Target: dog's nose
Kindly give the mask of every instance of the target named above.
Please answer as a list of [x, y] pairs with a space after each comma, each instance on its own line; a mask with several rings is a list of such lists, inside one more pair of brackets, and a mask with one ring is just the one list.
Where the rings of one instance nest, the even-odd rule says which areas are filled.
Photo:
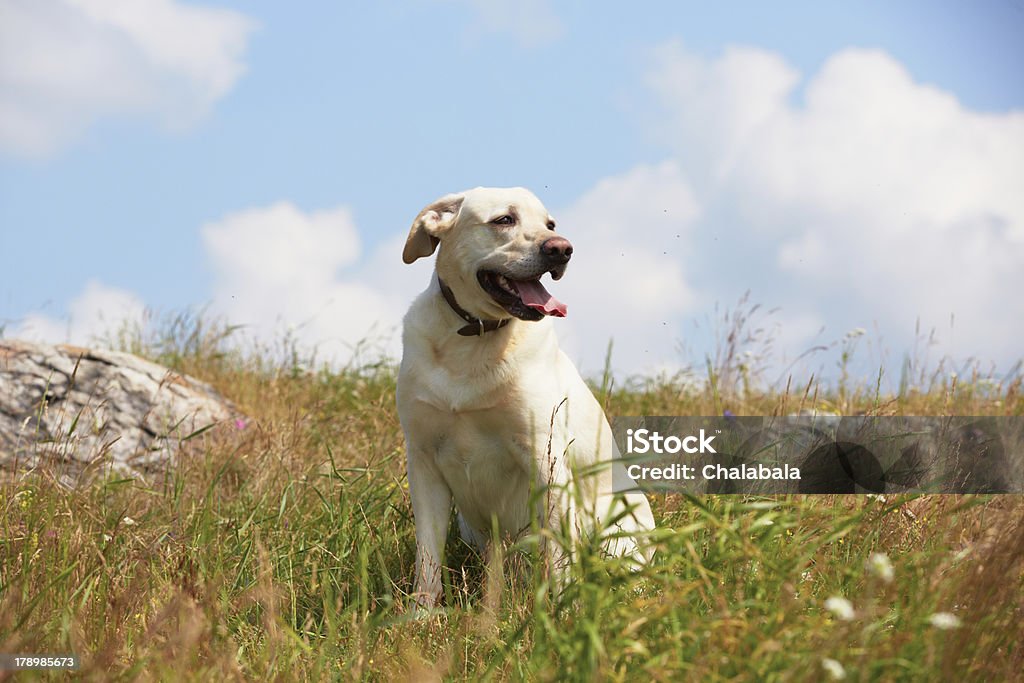
[[551, 237], [541, 244], [541, 251], [543, 256], [554, 263], [563, 264], [567, 263], [570, 259], [573, 252], [573, 248], [570, 242], [563, 237]]

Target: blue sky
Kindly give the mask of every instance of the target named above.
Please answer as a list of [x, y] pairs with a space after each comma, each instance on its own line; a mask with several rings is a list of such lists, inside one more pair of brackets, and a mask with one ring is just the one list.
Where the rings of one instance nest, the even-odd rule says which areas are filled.
[[562, 340], [587, 371], [598, 368], [609, 336], [616, 338], [616, 366], [625, 372], [667, 368], [712, 352], [708, 318], [751, 289], [751, 300], [778, 311], [762, 321], [774, 331], [773, 364], [782, 367], [812, 345], [842, 344], [850, 329], [866, 329], [860, 352], [865, 364], [897, 364], [914, 343], [916, 319], [937, 331], [936, 355], [974, 356], [1007, 369], [1021, 357], [1024, 307], [1009, 294], [1024, 289], [1024, 199], [1024, 78], [1024, 2], [651, 3], [639, 9], [619, 3], [431, 1], [368, 3], [181, 2], [140, 0], [130, 12], [102, 0], [3, 0], [0, 11], [0, 134], [0, 234], [7, 256], [0, 281], [0, 317], [9, 335], [80, 341], [142, 308], [168, 311], [207, 305], [265, 339], [296, 325], [303, 341], [341, 359], [355, 339], [378, 333], [393, 354], [402, 307], [425, 285], [430, 265], [403, 268], [395, 248], [419, 208], [441, 194], [477, 185], [528, 186], [555, 212], [566, 235], [584, 247], [565, 281], [552, 290], [571, 307]]

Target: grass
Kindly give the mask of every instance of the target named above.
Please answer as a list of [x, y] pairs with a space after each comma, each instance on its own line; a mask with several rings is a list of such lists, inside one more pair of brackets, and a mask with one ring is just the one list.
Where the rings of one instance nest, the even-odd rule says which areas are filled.
[[[560, 596], [548, 591], [542, 562], [527, 548], [509, 548], [489, 565], [450, 534], [443, 609], [416, 619], [407, 596], [413, 572], [414, 530], [404, 472], [403, 443], [394, 408], [394, 369], [387, 363], [309, 372], [290, 348], [242, 353], [225, 351], [226, 328], [198, 329], [186, 321], [160, 338], [130, 340], [130, 349], [212, 383], [250, 418], [245, 427], [211, 430], [190, 441], [188, 451], [160, 482], [107, 478], [69, 489], [56, 483], [60, 472], [39, 471], [0, 482], [0, 653], [78, 653], [84, 660], [80, 674], [98, 680], [508, 679], [569, 680], [825, 680], [842, 672], [848, 680], [1008, 680], [1024, 669], [1021, 626], [1024, 607], [1024, 504], [1019, 496], [843, 497], [652, 497], [658, 528], [656, 562], [634, 573], [584, 547], [572, 567], [572, 581]], [[707, 382], [650, 381], [615, 389], [607, 376], [597, 390], [609, 414], [770, 414], [825, 407], [846, 413], [1024, 415], [1019, 378], [996, 385], [982, 377], [937, 380], [916, 391], [909, 382], [897, 396], [882, 395], [877, 386], [824, 390], [812, 382], [772, 392], [728, 386], [719, 363], [711, 363]], [[18, 677], [56, 678], [65, 674], [37, 673]]]

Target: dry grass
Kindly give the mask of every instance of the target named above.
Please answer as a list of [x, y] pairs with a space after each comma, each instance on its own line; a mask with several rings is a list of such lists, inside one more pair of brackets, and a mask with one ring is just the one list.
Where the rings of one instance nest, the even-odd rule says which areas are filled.
[[[451, 534], [443, 610], [415, 619], [408, 598], [413, 562], [413, 525], [404, 474], [401, 434], [393, 405], [394, 373], [387, 363], [335, 372], [304, 370], [289, 350], [242, 355], [224, 350], [222, 330], [185, 325], [162, 338], [130, 343], [134, 350], [212, 383], [252, 418], [244, 429], [204, 434], [160, 483], [106, 479], [68, 490], [44, 470], [0, 483], [0, 652], [78, 653], [85, 678], [158, 680], [261, 679], [430, 679], [825, 680], [825, 658], [839, 662], [849, 680], [1007, 680], [1024, 670], [1021, 627], [1024, 605], [1024, 504], [1019, 496], [852, 497], [662, 497], [652, 500], [660, 526], [656, 562], [637, 574], [585, 547], [572, 567], [573, 579], [562, 596], [547, 591], [542, 564], [527, 549], [511, 548], [489, 568]], [[598, 391], [610, 414], [770, 414], [830, 406], [845, 413], [1024, 415], [1019, 378], [995, 388], [979, 380], [947, 381], [892, 397], [866, 387], [827, 391], [809, 384], [771, 393], [716, 384], [716, 368], [705, 385], [667, 381]], [[850, 600], [855, 616], [844, 621], [823, 606], [832, 595]], [[885, 553], [894, 568], [891, 583], [868, 562], [874, 553]], [[953, 613], [961, 625], [948, 631], [931, 624], [935, 613]]]

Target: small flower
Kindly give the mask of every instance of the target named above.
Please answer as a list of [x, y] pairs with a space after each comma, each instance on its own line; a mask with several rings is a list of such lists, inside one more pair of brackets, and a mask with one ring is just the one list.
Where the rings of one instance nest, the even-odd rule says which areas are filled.
[[242, 430], [246, 428], [248, 423], [245, 419], [239, 418], [234, 421], [234, 425], [237, 430]]
[[868, 499], [876, 501], [882, 504], [885, 504], [887, 500], [885, 496], [881, 494], [876, 494], [870, 493], [865, 495]]
[[890, 560], [885, 553], [873, 553], [869, 558], [867, 564], [869, 571], [874, 575], [886, 583], [891, 583], [894, 578], [894, 569]]
[[109, 542], [112, 540], [112, 536], [106, 533], [105, 532], [102, 536], [104, 542]]
[[851, 330], [846, 333], [846, 337], [850, 339], [857, 338], [866, 334], [866, 330], [862, 327], [858, 327]]
[[823, 668], [829, 676], [831, 680], [844, 680], [846, 677], [846, 673], [844, 668], [840, 662], [834, 659], [825, 657], [821, 662]]
[[15, 494], [14, 498], [19, 501], [19, 507], [23, 510], [25, 510], [32, 506], [35, 495], [34, 489], [26, 488], [19, 491]]
[[825, 608], [840, 620], [845, 621], [852, 621], [855, 616], [855, 612], [852, 603], [846, 598], [839, 596], [834, 596], [827, 599], [824, 604]]
[[930, 616], [929, 621], [930, 625], [941, 630], [952, 630], [960, 627], [962, 621], [955, 615], [948, 612], [939, 612]]
[[137, 522], [132, 518], [126, 515], [122, 520], [122, 524], [125, 526], [132, 526], [137, 525]]

